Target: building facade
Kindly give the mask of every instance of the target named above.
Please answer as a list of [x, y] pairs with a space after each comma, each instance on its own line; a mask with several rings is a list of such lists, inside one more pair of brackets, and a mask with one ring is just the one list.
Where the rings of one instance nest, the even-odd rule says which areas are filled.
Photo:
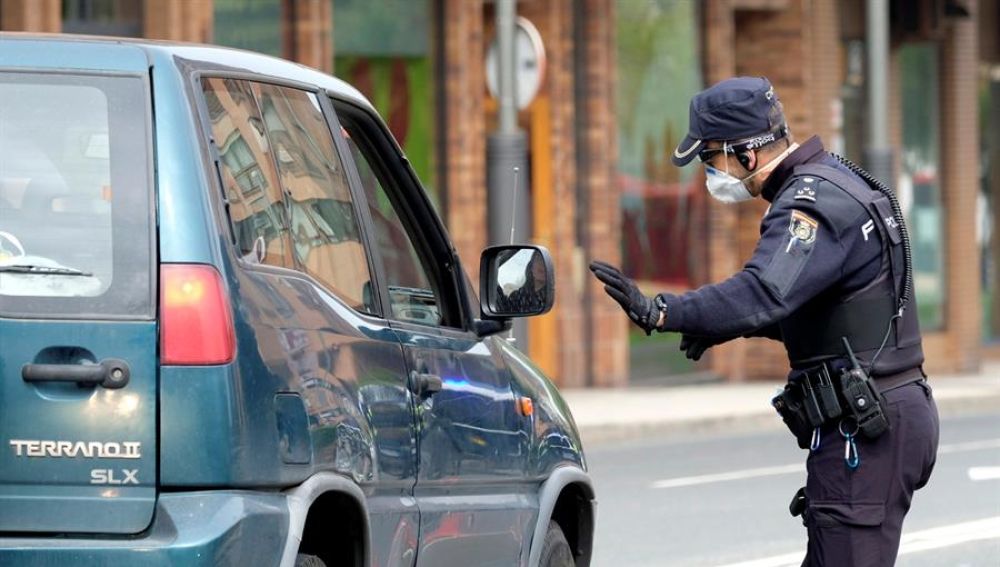
[[[586, 269], [591, 258], [622, 265], [648, 291], [679, 292], [722, 279], [738, 270], [752, 252], [765, 203], [723, 206], [708, 199], [699, 167], [677, 170], [668, 156], [687, 130], [687, 100], [706, 86], [732, 75], [764, 75], [774, 82], [797, 140], [820, 134], [827, 147], [861, 163], [866, 145], [865, 2], [856, 0], [520, 0], [517, 13], [537, 27], [545, 47], [545, 70], [540, 91], [518, 118], [530, 146], [526, 198], [530, 198], [531, 241], [550, 247], [556, 265], [558, 290], [555, 310], [529, 322], [526, 350], [562, 387], [619, 386], [638, 379], [702, 370], [737, 380], [780, 377], [788, 369], [781, 346], [764, 340], [740, 340], [712, 350], [707, 361], [694, 365], [679, 355], [674, 334], [646, 338], [634, 330]], [[496, 128], [497, 105], [486, 89], [486, 56], [494, 36], [492, 0], [0, 0], [0, 29], [132, 36], [214, 43], [265, 52], [334, 73], [355, 85], [373, 101], [402, 145], [447, 224], [470, 275], [475, 276], [480, 250], [488, 244], [486, 136]], [[890, 119], [897, 187], [914, 235], [916, 288], [930, 372], [976, 370], [994, 328], [1000, 330], [1000, 300], [994, 301], [1000, 237], [991, 220], [1000, 214], [1000, 176], [986, 156], [1000, 155], [1000, 71], [997, 42], [1000, 15], [994, 3], [977, 0], [890, 0]]]

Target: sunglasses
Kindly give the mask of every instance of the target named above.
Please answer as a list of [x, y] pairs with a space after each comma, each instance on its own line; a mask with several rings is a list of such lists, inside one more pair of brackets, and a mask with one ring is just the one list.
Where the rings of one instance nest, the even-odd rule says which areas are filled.
[[721, 153], [735, 154], [736, 152], [732, 146], [727, 146], [724, 148], [714, 148], [701, 150], [697, 155], [699, 160], [703, 163], [707, 163], [717, 155]]

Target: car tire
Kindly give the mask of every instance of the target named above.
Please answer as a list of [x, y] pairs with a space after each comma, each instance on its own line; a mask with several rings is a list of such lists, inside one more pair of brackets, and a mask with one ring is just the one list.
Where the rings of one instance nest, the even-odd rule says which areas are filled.
[[294, 566], [297, 567], [326, 567], [326, 563], [318, 557], [313, 555], [297, 554]]
[[569, 544], [559, 525], [555, 521], [550, 521], [546, 535], [544, 540], [539, 562], [539, 567], [575, 567], [575, 561]]

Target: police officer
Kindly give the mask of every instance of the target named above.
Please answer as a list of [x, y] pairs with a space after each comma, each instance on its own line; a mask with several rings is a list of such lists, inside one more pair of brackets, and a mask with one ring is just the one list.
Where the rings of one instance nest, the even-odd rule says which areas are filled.
[[663, 293], [648, 298], [614, 266], [595, 261], [589, 267], [634, 323], [646, 330], [682, 332], [681, 348], [695, 361], [709, 347], [739, 337], [765, 337], [784, 342], [791, 366], [788, 385], [773, 403], [804, 449], [809, 448], [807, 486], [793, 499], [792, 514], [802, 514], [809, 538], [804, 566], [889, 566], [896, 560], [903, 521], [914, 492], [927, 482], [936, 460], [939, 428], [937, 410], [921, 367], [924, 359], [913, 297], [908, 236], [894, 195], [861, 169], [826, 152], [818, 136], [796, 145], [788, 129], [778, 97], [766, 78], [727, 79], [694, 96], [690, 104], [689, 133], [672, 155], [674, 164], [682, 167], [697, 157], [705, 164], [707, 191], [721, 202], [732, 203], [760, 197], [771, 203], [761, 222], [759, 243], [747, 265], [730, 279], [678, 295]]

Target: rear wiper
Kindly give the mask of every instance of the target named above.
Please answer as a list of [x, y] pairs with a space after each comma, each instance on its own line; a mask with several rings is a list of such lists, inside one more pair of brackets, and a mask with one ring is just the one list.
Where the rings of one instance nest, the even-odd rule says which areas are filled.
[[33, 275], [49, 275], [78, 276], [89, 277], [93, 275], [92, 273], [72, 268], [57, 267], [17, 264], [19, 265], [4, 265], [0, 266], [0, 273], [32, 274]]

